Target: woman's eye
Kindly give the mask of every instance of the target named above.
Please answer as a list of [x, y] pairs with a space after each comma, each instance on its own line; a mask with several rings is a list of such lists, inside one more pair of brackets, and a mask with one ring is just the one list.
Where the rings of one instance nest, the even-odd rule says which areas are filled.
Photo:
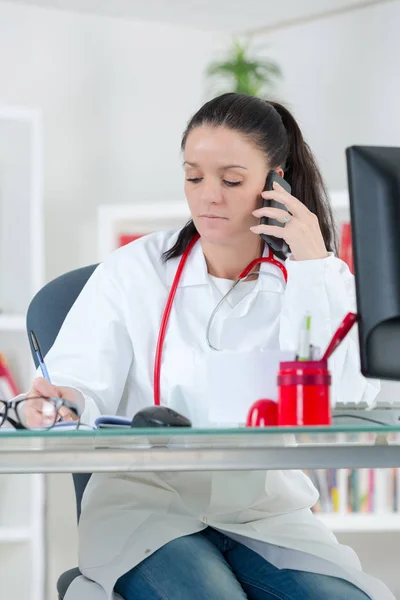
[[[240, 185], [243, 183], [240, 181], [235, 181], [223, 180], [223, 182], [226, 186], [231, 187], [235, 187]], [[186, 178], [186, 181], [196, 184], [201, 182], [203, 178], [201, 177], [193, 177], [191, 178]]]
[[241, 185], [242, 182], [240, 181], [232, 181], [224, 180], [224, 184], [228, 186], [229, 187], [235, 187]]

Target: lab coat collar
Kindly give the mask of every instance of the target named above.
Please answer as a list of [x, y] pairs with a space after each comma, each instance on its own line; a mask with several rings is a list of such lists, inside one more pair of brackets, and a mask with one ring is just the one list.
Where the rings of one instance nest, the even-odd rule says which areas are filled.
[[[207, 266], [200, 242], [199, 240], [194, 246], [188, 258], [182, 273], [178, 287], [184, 287], [208, 284], [210, 283], [208, 276]], [[167, 285], [171, 287], [181, 259], [181, 257], [177, 257], [167, 261], [166, 265], [167, 273]], [[269, 263], [261, 263], [260, 269], [264, 273], [268, 273], [282, 280], [282, 275], [277, 267]], [[254, 291], [258, 289], [263, 291], [269, 289], [268, 278], [262, 275]], [[269, 251], [267, 245], [264, 246], [263, 257], [268, 256]], [[171, 248], [176, 240], [176, 236], [172, 236]]]
[[[183, 287], [207, 284], [208, 282], [208, 277], [207, 266], [200, 242], [198, 241], [193, 247], [185, 265], [179, 282], [178, 287]], [[168, 287], [171, 287], [181, 259], [181, 256], [168, 260], [166, 264], [167, 280]], [[171, 247], [173, 246], [176, 240], [176, 236], [173, 236], [171, 243]]]

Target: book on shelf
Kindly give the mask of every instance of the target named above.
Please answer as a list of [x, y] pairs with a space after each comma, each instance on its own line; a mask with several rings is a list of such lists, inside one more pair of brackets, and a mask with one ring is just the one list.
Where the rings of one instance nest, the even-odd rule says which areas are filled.
[[348, 266], [351, 272], [354, 274], [354, 262], [353, 257], [352, 236], [351, 227], [350, 223], [343, 223], [341, 227], [339, 246], [339, 258], [345, 262]]
[[333, 469], [305, 471], [319, 492], [319, 500], [313, 508], [314, 513], [362, 513], [383, 514], [400, 512], [400, 468], [389, 468], [387, 469]]
[[130, 243], [138, 239], [144, 235], [139, 233], [135, 234], [121, 233], [118, 237], [118, 247], [121, 247]]
[[0, 353], [0, 399], [9, 400], [18, 395], [19, 391], [10, 369], [9, 368], [4, 354]]

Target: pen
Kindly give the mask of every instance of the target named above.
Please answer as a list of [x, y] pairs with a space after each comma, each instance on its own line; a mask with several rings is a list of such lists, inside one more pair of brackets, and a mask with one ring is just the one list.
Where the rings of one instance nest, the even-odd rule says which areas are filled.
[[32, 343], [33, 348], [37, 357], [43, 376], [47, 381], [51, 383], [51, 382], [47, 368], [44, 361], [43, 357], [37, 338], [35, 334], [31, 329], [29, 333], [30, 334], [30, 338]]
[[303, 326], [300, 333], [300, 340], [298, 356], [298, 361], [305, 361], [310, 360], [310, 343], [311, 321], [311, 315], [307, 314], [304, 319]]
[[349, 312], [345, 317], [334, 334], [328, 346], [323, 355], [322, 360], [327, 360], [345, 338], [348, 333], [358, 319], [358, 317], [356, 313]]

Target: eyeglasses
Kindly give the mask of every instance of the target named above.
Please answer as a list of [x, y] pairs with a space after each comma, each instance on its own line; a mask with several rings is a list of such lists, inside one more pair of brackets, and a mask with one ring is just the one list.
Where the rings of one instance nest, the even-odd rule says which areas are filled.
[[76, 428], [79, 429], [80, 419], [80, 412], [76, 405], [65, 399], [56, 397], [52, 398], [47, 398], [39, 397], [24, 397], [18, 400], [0, 400], [0, 427], [7, 421], [16, 429], [27, 430], [38, 428], [48, 430], [55, 426], [56, 422], [73, 420], [76, 424]]

